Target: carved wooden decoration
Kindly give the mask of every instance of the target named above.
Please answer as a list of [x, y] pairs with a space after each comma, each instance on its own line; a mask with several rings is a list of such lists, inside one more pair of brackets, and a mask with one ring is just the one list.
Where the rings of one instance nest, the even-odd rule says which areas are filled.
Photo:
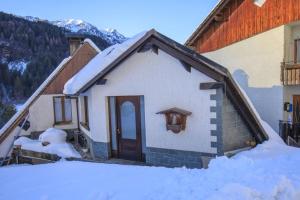
[[178, 133], [186, 128], [186, 120], [187, 116], [191, 115], [192, 113], [188, 111], [174, 107], [175, 108], [172, 108], [158, 112], [157, 114], [164, 114], [166, 119], [166, 128], [167, 130], [171, 130], [172, 132], [177, 134]]

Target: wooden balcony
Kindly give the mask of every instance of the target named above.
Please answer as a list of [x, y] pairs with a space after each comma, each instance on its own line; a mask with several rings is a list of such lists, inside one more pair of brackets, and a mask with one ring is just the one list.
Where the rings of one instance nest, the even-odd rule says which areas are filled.
[[282, 63], [281, 64], [281, 81], [283, 85], [300, 85], [300, 63], [288, 62], [284, 62]]

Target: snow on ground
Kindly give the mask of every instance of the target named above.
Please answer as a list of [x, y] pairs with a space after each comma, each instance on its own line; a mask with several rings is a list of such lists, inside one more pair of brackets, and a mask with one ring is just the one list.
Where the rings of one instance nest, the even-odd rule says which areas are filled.
[[208, 169], [164, 168], [164, 167], [130, 166], [121, 165], [63, 161], [51, 164], [29, 166], [10, 166], [0, 168], [0, 199], [58, 200], [64, 199], [81, 200], [100, 200], [139, 199], [162, 200], [186, 199], [190, 200], [197, 199], [204, 199], [221, 200], [225, 199], [236, 200], [300, 200], [300, 149], [286, 146], [275, 131], [266, 123], [261, 120], [257, 113], [258, 120], [260, 119], [264, 128], [269, 136], [269, 140], [251, 150], [240, 153], [230, 158], [223, 156], [211, 161]]
[[[46, 153], [55, 154], [63, 158], [73, 157], [78, 158], [80, 157], [79, 153], [74, 149], [72, 145], [66, 142], [66, 137], [67, 135], [65, 131], [59, 129], [53, 128], [49, 128], [44, 132], [40, 135], [39, 140], [33, 140], [29, 138], [25, 137], [21, 137], [17, 139], [14, 143], [14, 145], [21, 145], [21, 148], [24, 149], [38, 152], [42, 152]], [[43, 147], [42, 142], [48, 142], [51, 143]]]
[[159, 200], [166, 199], [206, 199], [221, 200], [225, 199], [240, 200], [264, 199], [267, 200], [296, 200], [300, 199], [300, 149], [292, 147], [286, 146], [267, 124], [262, 124], [269, 134], [274, 134], [269, 141], [259, 145], [254, 149], [240, 153], [233, 157], [229, 158], [223, 156], [211, 161], [208, 169], [197, 169], [153, 167], [143, 166], [130, 166], [111, 164], [104, 164], [84, 162], [75, 162], [64, 161], [51, 164], [28, 166], [13, 166], [0, 168], [0, 199], [28, 199], [32, 200], [39, 199], [55, 200], [66, 199], [79, 200], [83, 199], [88, 200], [151, 199]]
[[176, 168], [172, 169], [160, 167], [134, 166], [130, 166], [111, 164], [105, 164], [82, 162], [73, 162], [65, 161], [51, 164], [28, 166], [13, 166], [0, 168], [0, 199], [28, 199], [33, 200], [38, 199], [57, 200], [64, 199], [80, 200], [84, 199], [87, 200], [152, 199], [158, 200], [167, 199], [215, 199], [250, 200], [254, 199], [295, 200], [300, 199], [300, 149], [286, 146], [278, 142], [268, 142], [258, 145], [255, 149], [241, 153], [231, 158], [223, 157], [219, 157], [211, 162], [208, 169], [196, 169]]

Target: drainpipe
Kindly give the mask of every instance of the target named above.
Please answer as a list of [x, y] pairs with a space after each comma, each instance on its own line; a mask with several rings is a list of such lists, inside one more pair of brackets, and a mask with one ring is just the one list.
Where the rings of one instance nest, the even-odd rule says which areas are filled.
[[76, 97], [76, 105], [77, 113], [76, 111], [77, 115], [77, 126], [78, 132], [80, 129], [80, 127], [79, 122], [80, 124], [79, 119], [79, 108], [78, 101], [78, 97]]

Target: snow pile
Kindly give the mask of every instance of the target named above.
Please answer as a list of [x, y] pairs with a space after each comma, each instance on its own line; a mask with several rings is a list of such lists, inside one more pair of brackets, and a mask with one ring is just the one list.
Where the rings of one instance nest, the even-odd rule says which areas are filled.
[[110, 47], [99, 53], [83, 68], [69, 80], [67, 82], [64, 86], [64, 94], [71, 95], [75, 94], [77, 92], [86, 84], [97, 75], [100, 73], [116, 59], [120, 56], [128, 49], [137, 42], [144, 37], [147, 32], [143, 32], [139, 34], [138, 34], [132, 38], [127, 40], [124, 42], [120, 44], [116, 44]]
[[[34, 151], [38, 152], [42, 152], [46, 153], [55, 154], [63, 158], [75, 157], [78, 158], [80, 157], [79, 153], [74, 149], [72, 145], [66, 142], [66, 137], [67, 135], [65, 131], [59, 129], [53, 128], [49, 128], [44, 132], [40, 135], [39, 140], [33, 140], [29, 138], [25, 137], [21, 137], [17, 139], [14, 143], [14, 145], [21, 145], [22, 149]], [[43, 146], [42, 142], [49, 142], [50, 144]]]
[[54, 128], [49, 128], [39, 136], [39, 141], [44, 142], [49, 142], [51, 144], [58, 144], [65, 143], [66, 141], [67, 133], [64, 131], [60, 129]]

